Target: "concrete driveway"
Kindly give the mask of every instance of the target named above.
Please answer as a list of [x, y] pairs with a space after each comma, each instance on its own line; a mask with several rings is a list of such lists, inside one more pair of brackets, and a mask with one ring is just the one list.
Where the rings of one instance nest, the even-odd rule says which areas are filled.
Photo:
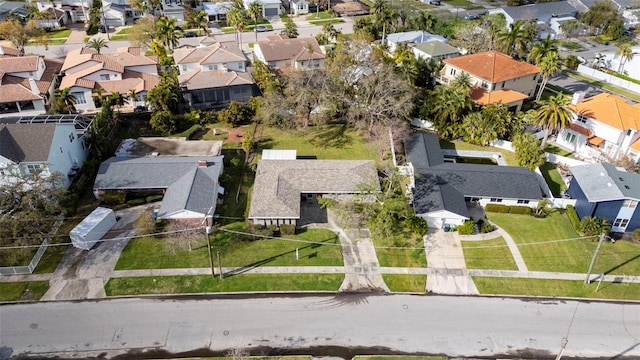
[[549, 79], [549, 83], [555, 86], [563, 88], [570, 92], [575, 93], [581, 91], [585, 92], [585, 97], [590, 97], [604, 92], [603, 90], [590, 84], [572, 78], [564, 74], [560, 73], [559, 74]]
[[478, 295], [479, 293], [466, 268], [466, 264], [462, 248], [461, 242], [458, 236], [457, 232], [445, 232], [440, 229], [429, 229], [428, 234], [424, 237], [425, 249], [427, 260], [428, 268], [432, 269], [436, 269], [435, 274], [427, 276], [426, 291], [439, 294], [460, 295]]

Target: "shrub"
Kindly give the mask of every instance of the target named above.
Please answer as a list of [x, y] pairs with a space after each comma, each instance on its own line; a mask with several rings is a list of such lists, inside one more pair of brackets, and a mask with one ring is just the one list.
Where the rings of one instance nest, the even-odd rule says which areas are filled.
[[457, 227], [457, 230], [460, 235], [471, 235], [475, 234], [476, 230], [475, 223], [471, 220], [466, 220], [463, 224]]
[[141, 205], [146, 203], [146, 199], [144, 198], [137, 198], [126, 201], [128, 202], [125, 203], [130, 206], [136, 206]]
[[411, 216], [404, 220], [405, 225], [415, 234], [419, 236], [422, 236], [426, 234], [428, 230], [428, 225], [427, 221], [422, 218], [415, 216]]
[[581, 228], [580, 220], [578, 215], [576, 211], [575, 210], [574, 206], [571, 205], [567, 205], [566, 208], [567, 214], [571, 223], [573, 227], [576, 231], [580, 232]]
[[280, 224], [280, 229], [281, 235], [295, 235], [295, 231], [296, 229], [295, 225], [283, 224], [281, 226]]
[[509, 209], [509, 213], [514, 214], [520, 214], [527, 215], [531, 215], [531, 209], [530, 207], [522, 206], [510, 206]]
[[274, 236], [274, 230], [270, 228], [266, 227], [264, 228], [258, 227], [254, 227], [252, 231], [253, 234], [263, 236]]
[[485, 206], [485, 211], [489, 212], [504, 213], [509, 213], [509, 206], [504, 205], [500, 204], [496, 204], [490, 203]]
[[640, 241], [640, 229], [635, 229], [637, 230], [634, 230], [633, 234], [634, 238], [634, 240], [639, 241]]
[[101, 204], [110, 205], [116, 205], [125, 204], [126, 194], [125, 192], [118, 192], [116, 193], [110, 193], [100, 194], [99, 199]]
[[149, 203], [155, 202], [163, 199], [163, 195], [151, 195], [146, 197], [146, 202]]
[[98, 33], [98, 25], [93, 23], [89, 25], [86, 31], [86, 34], [90, 36]]
[[482, 224], [480, 227], [480, 232], [483, 233], [489, 233], [496, 230], [496, 227], [493, 225], [489, 223], [482, 223]]

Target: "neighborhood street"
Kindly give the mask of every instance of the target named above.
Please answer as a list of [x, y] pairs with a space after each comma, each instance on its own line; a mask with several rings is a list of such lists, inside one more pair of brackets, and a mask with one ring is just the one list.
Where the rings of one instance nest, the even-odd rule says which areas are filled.
[[568, 337], [565, 357], [632, 359], [640, 358], [640, 304], [624, 304], [557, 300], [399, 295], [341, 294], [338, 295], [302, 296], [275, 295], [255, 297], [240, 296], [143, 298], [77, 302], [46, 302], [0, 306], [0, 358], [23, 354], [65, 358], [83, 358], [100, 355], [102, 359], [125, 354], [124, 358], [155, 358], [188, 352], [192, 355], [222, 355], [229, 349], [247, 349], [254, 355], [280, 355], [303, 354], [349, 357], [358, 353], [376, 353], [447, 354], [451, 356], [503, 358], [522, 357], [542, 359], [554, 358], [560, 349], [563, 337]]

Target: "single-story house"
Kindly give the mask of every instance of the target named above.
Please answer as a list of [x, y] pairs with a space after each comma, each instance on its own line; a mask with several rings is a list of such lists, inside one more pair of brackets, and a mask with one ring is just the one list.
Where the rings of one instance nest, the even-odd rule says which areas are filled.
[[290, 67], [300, 70], [306, 70], [319, 69], [324, 67], [324, 63], [325, 55], [314, 37], [288, 38], [283, 38], [275, 36], [271, 36], [268, 41], [258, 41], [254, 46], [254, 59], [262, 62], [273, 68], [282, 69]]
[[460, 56], [460, 50], [457, 48], [445, 43], [438, 41], [430, 41], [428, 42], [412, 45], [410, 47], [416, 58], [420, 58], [428, 60], [432, 59], [438, 62], [453, 57]]
[[[323, 196], [340, 197], [349, 197], [355, 194], [363, 193], [362, 185], [371, 185], [373, 189], [379, 189], [379, 183], [374, 163], [370, 160], [299, 160], [284, 154], [284, 161], [275, 155], [270, 155], [258, 162], [248, 219], [254, 224], [263, 226], [272, 225], [291, 224], [296, 225], [301, 216], [301, 202], [308, 198], [314, 198]], [[279, 159], [268, 159], [274, 156]]]
[[638, 205], [640, 201], [640, 174], [628, 172], [609, 163], [598, 163], [569, 167], [573, 177], [565, 194], [576, 200], [575, 209], [580, 217], [592, 216], [606, 219], [612, 226], [612, 232], [630, 232], [640, 228], [640, 212]]
[[209, 22], [218, 22], [226, 20], [226, 15], [229, 10], [233, 8], [233, 2], [205, 2], [201, 4], [203, 9], [207, 14]]
[[291, 0], [288, 4], [292, 8], [288, 10], [291, 12], [295, 15], [299, 15], [308, 14], [309, 12], [309, 2], [306, 0]]
[[279, 0], [243, 0], [245, 9], [248, 9], [250, 4], [255, 1], [257, 1], [262, 7], [262, 17], [268, 18], [269, 17], [273, 17], [277, 16], [281, 14], [281, 1]]
[[394, 33], [386, 35], [386, 43], [388, 44], [390, 53], [393, 53], [398, 45], [403, 44], [409, 45], [412, 44], [420, 44], [429, 42], [433, 41], [437, 41], [443, 43], [448, 43], [447, 39], [439, 35], [435, 35], [425, 31], [413, 31], [398, 33]]
[[[519, 20], [535, 22], [539, 28], [547, 29], [552, 19], [557, 18], [566, 18], [568, 17], [575, 18], [578, 12], [574, 6], [568, 1], [559, 1], [553, 2], [538, 3], [520, 6], [514, 6], [498, 8], [489, 10], [489, 14], [501, 14], [505, 17], [507, 29], [512, 24]], [[539, 34], [538, 37], [542, 38], [546, 37], [546, 34]]]
[[426, 220], [431, 227], [458, 226], [471, 217], [467, 207], [475, 203], [484, 206], [489, 203], [535, 207], [540, 199], [544, 197], [537, 174], [523, 167], [472, 164], [446, 162], [439, 144], [437, 134], [416, 131], [405, 143], [407, 159], [414, 171], [414, 180], [411, 185], [413, 192], [413, 206], [416, 215]]

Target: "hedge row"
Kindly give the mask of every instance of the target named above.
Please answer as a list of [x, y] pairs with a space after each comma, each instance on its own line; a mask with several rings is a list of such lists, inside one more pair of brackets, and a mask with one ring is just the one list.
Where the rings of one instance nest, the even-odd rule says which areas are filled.
[[119, 205], [126, 204], [130, 206], [134, 206], [141, 205], [146, 203], [150, 203], [161, 200], [164, 196], [159, 194], [155, 195], [149, 195], [145, 197], [134, 197], [127, 200], [127, 192], [114, 192], [112, 193], [106, 193], [100, 195], [100, 203], [107, 205]]
[[574, 229], [578, 232], [580, 232], [581, 228], [581, 223], [578, 215], [573, 205], [567, 205], [566, 208], [567, 213], [571, 223]]
[[527, 215], [531, 215], [532, 211], [530, 207], [524, 206], [512, 206], [497, 204], [490, 203], [485, 206], [485, 211], [490, 212], [501, 213], [520, 214]]

